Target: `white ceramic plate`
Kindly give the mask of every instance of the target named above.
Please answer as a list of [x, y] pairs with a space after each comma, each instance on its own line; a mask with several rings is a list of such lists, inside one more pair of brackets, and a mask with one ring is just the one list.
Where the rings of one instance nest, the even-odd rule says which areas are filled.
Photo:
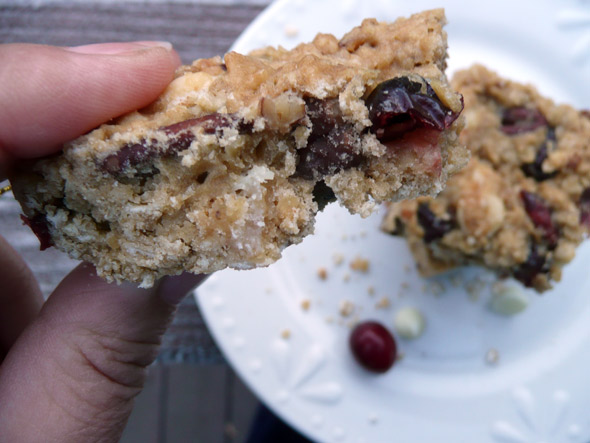
[[[531, 302], [527, 311], [510, 318], [494, 314], [488, 307], [493, 276], [479, 269], [464, 269], [433, 280], [420, 279], [403, 241], [381, 233], [378, 228], [382, 213], [363, 220], [332, 204], [318, 218], [316, 235], [286, 250], [283, 259], [269, 268], [250, 271], [225, 271], [215, 274], [197, 292], [198, 303], [215, 338], [228, 360], [265, 403], [294, 427], [315, 441], [378, 442], [587, 442], [590, 438], [590, 325], [590, 244], [582, 245], [574, 262], [565, 269], [562, 283], [541, 297], [525, 291]], [[590, 109], [590, 1], [494, 1], [480, 2], [438, 1], [284, 0], [271, 5], [236, 42], [235, 49], [243, 52], [266, 44], [290, 46], [312, 38], [318, 31], [342, 34], [368, 16], [388, 20], [432, 7], [444, 6], [449, 20], [450, 72], [478, 61], [513, 79], [535, 83], [542, 93], [558, 101]], [[385, 375], [375, 375], [362, 370], [352, 359], [347, 343], [352, 321], [376, 318], [391, 328], [395, 311], [406, 306], [418, 307], [424, 314], [428, 325], [422, 337], [412, 341], [397, 340], [404, 357]], [[348, 264], [357, 256], [370, 260], [367, 274], [352, 270]], [[343, 303], [353, 310], [347, 318], [340, 314]], [[328, 272], [325, 281], [317, 277], [319, 267]], [[489, 359], [496, 350], [499, 358], [494, 364]], [[302, 302], [309, 301], [309, 309], [303, 309]]]

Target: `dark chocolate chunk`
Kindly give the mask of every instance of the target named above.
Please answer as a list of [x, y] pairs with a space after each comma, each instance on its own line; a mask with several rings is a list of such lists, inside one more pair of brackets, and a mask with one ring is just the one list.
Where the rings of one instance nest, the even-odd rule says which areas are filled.
[[540, 182], [555, 177], [557, 174], [557, 170], [549, 173], [544, 172], [542, 166], [543, 162], [547, 159], [549, 148], [554, 148], [556, 143], [555, 129], [550, 127], [548, 129], [546, 139], [537, 152], [535, 159], [532, 163], [522, 164], [522, 170], [526, 176], [534, 178], [536, 181]]
[[552, 219], [552, 211], [546, 201], [538, 195], [524, 190], [522, 190], [520, 194], [524, 207], [529, 217], [535, 226], [543, 232], [543, 235], [548, 247], [553, 250], [557, 245], [559, 237], [559, 232], [558, 228]]
[[417, 218], [418, 222], [424, 231], [424, 241], [428, 243], [441, 238], [453, 229], [455, 224], [454, 220], [450, 219], [446, 220], [436, 216], [427, 203], [420, 203], [417, 212]]
[[545, 256], [539, 254], [537, 244], [532, 243], [530, 251], [526, 261], [517, 267], [513, 272], [513, 276], [527, 287], [533, 287], [533, 281], [537, 275], [548, 272], [549, 267], [547, 265]]
[[311, 132], [308, 138], [307, 146], [298, 151], [298, 162], [295, 176], [310, 180], [315, 179], [320, 179], [327, 175], [335, 174], [341, 170], [359, 166], [362, 162], [363, 156], [358, 152], [359, 141], [353, 126], [343, 120], [337, 99], [321, 100], [309, 97], [306, 101], [306, 111], [312, 125]]

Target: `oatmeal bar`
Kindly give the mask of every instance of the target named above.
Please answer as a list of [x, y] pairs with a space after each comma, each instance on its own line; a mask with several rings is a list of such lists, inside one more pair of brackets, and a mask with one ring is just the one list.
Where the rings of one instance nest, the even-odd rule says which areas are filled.
[[95, 263], [100, 275], [111, 281], [130, 280], [149, 288], [159, 276], [183, 272], [208, 273], [227, 267], [243, 269], [269, 265], [280, 257], [282, 250], [312, 232], [315, 213], [328, 202], [336, 199], [353, 213], [368, 215], [377, 202], [439, 192], [448, 176], [466, 163], [467, 150], [458, 144], [462, 99], [449, 86], [444, 73], [446, 65], [446, 40], [444, 11], [435, 9], [387, 24], [369, 18], [338, 41], [333, 35], [319, 34], [312, 43], [299, 45], [295, 49], [265, 48], [244, 56], [232, 51], [223, 57], [201, 60], [180, 68], [175, 79], [152, 105], [109, 122], [66, 145], [61, 155], [38, 161], [13, 179], [14, 190], [23, 208], [26, 221], [38, 235], [43, 247], [54, 245], [74, 257]]
[[459, 265], [474, 264], [485, 266], [504, 276], [511, 276], [540, 292], [551, 288], [552, 282], [560, 280], [563, 266], [574, 258], [576, 248], [590, 231], [590, 120], [585, 112], [580, 112], [567, 105], [557, 105], [539, 95], [535, 88], [505, 80], [480, 65], [458, 73], [451, 83], [464, 95], [466, 126], [460, 137], [473, 154], [467, 167], [448, 181], [446, 189], [436, 198], [424, 198], [392, 204], [383, 222], [383, 229], [391, 234], [405, 236], [422, 274], [428, 276]]

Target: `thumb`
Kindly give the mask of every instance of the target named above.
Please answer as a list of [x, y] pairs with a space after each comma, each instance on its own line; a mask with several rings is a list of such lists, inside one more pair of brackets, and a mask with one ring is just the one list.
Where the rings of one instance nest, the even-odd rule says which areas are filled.
[[112, 118], [147, 105], [158, 96], [172, 79], [180, 61], [169, 43], [153, 42], [137, 42], [88, 45], [74, 48], [66, 48], [27, 44], [12, 44], [0, 45], [0, 124], [0, 155], [18, 158], [28, 158], [48, 155], [57, 152], [62, 144]]
[[162, 280], [158, 287], [148, 290], [129, 285], [108, 284], [98, 277], [90, 264], [82, 264], [69, 275], [49, 298], [36, 321], [24, 332], [8, 354], [0, 370], [0, 441], [52, 442], [115, 441], [120, 437], [132, 408], [133, 399], [143, 387], [146, 368], [156, 357], [161, 338], [172, 318], [176, 303], [192, 288], [203, 280], [205, 276], [187, 274]]

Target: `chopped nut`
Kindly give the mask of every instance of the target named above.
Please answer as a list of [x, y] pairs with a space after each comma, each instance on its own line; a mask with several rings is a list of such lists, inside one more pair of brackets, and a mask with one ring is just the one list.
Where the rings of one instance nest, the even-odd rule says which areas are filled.
[[419, 337], [423, 332], [425, 328], [425, 320], [423, 314], [418, 309], [411, 307], [407, 307], [399, 310], [394, 317], [394, 326], [398, 334], [405, 339], [414, 339]]
[[308, 311], [310, 307], [311, 301], [307, 299], [301, 301], [301, 307], [304, 311]]
[[325, 280], [327, 279], [328, 275], [326, 268], [322, 267], [321, 267], [317, 269], [317, 274], [320, 279]]
[[264, 97], [261, 102], [261, 115], [265, 118], [268, 125], [273, 129], [277, 129], [283, 132], [287, 132], [293, 123], [305, 117], [305, 102], [300, 98], [293, 95], [285, 94], [274, 98]]
[[369, 260], [362, 258], [358, 255], [350, 264], [350, 268], [355, 271], [366, 273], [369, 271], [369, 267], [370, 263]]
[[342, 300], [340, 303], [339, 308], [339, 312], [341, 316], [345, 317], [349, 317], [354, 312], [355, 308], [354, 304], [351, 302], [347, 300]]

